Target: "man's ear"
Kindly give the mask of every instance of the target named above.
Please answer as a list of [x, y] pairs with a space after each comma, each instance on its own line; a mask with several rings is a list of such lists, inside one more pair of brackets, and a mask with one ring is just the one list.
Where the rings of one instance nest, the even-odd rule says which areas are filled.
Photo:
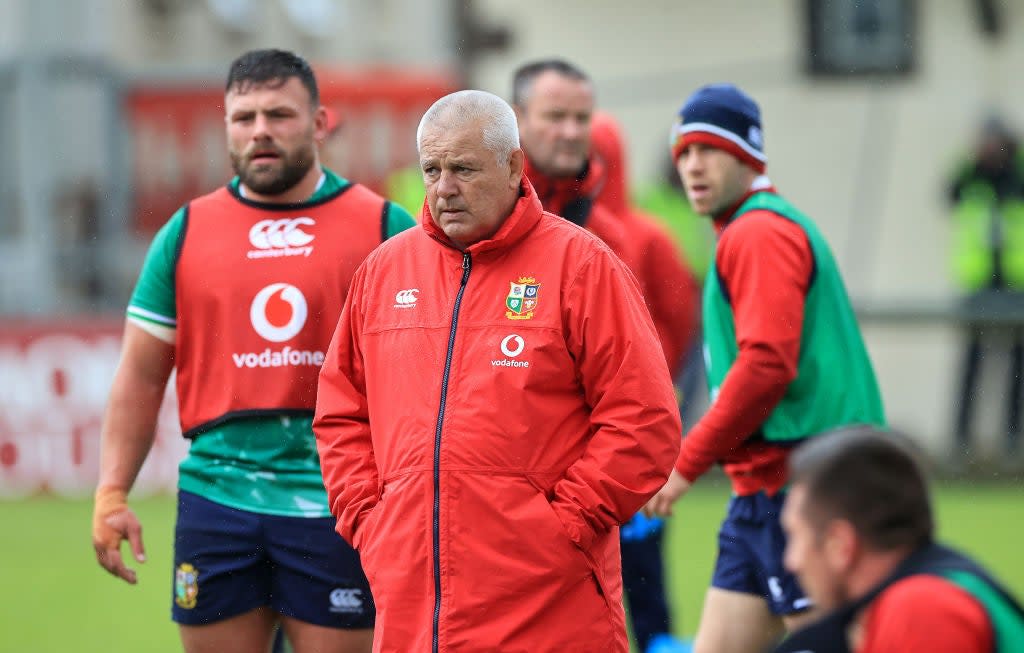
[[511, 189], [519, 189], [523, 175], [525, 163], [525, 154], [521, 148], [516, 148], [510, 155], [509, 161], [510, 173], [509, 184]]
[[314, 139], [317, 145], [322, 145], [326, 140], [328, 136], [328, 119], [327, 112], [324, 106], [320, 105], [315, 109], [313, 114], [314, 134]]
[[855, 565], [861, 549], [861, 544], [855, 528], [848, 520], [836, 519], [827, 524], [825, 535], [824, 552], [829, 565], [834, 571], [847, 571]]

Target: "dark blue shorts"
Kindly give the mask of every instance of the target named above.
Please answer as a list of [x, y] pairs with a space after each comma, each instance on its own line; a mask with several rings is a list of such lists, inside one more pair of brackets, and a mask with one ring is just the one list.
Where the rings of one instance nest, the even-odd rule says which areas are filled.
[[767, 601], [773, 614], [787, 615], [809, 609], [810, 603], [794, 576], [785, 570], [783, 561], [786, 539], [780, 524], [780, 516], [785, 498], [785, 492], [769, 498], [763, 491], [751, 496], [734, 496], [730, 501], [726, 517], [719, 532], [719, 550], [711, 586], [722, 589], [761, 596]]
[[174, 577], [172, 587], [172, 619], [179, 624], [200, 625], [223, 620], [266, 605], [279, 613], [311, 624], [346, 629], [373, 628], [375, 609], [367, 580], [361, 568], [358, 554], [334, 531], [334, 518], [303, 518], [268, 515], [235, 509], [205, 499], [182, 490], [179, 494], [175, 541]]

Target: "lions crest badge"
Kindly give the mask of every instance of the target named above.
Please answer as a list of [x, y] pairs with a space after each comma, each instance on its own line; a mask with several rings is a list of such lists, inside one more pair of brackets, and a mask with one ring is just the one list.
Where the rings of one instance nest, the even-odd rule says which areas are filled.
[[517, 320], [532, 319], [535, 310], [539, 301], [539, 284], [534, 277], [521, 277], [515, 282], [510, 282], [510, 290], [505, 300], [506, 314], [507, 319]]
[[192, 609], [196, 606], [198, 591], [198, 578], [199, 572], [194, 566], [188, 563], [183, 563], [177, 567], [175, 574], [175, 604], [184, 609]]

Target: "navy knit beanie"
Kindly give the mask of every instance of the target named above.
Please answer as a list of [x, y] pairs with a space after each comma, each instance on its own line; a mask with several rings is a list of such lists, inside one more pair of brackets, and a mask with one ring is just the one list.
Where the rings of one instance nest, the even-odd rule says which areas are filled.
[[700, 88], [687, 99], [680, 110], [671, 134], [672, 159], [678, 159], [683, 149], [691, 143], [701, 143], [726, 151], [759, 173], [763, 173], [766, 165], [759, 107], [751, 97], [732, 84], [712, 84]]

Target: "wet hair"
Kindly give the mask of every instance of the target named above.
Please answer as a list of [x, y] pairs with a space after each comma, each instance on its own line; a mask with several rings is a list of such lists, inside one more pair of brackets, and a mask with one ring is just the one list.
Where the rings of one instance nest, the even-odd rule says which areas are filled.
[[934, 534], [934, 520], [924, 471], [917, 452], [908, 438], [898, 433], [867, 426], [847, 428], [809, 440], [798, 448], [790, 458], [790, 482], [804, 489], [803, 514], [821, 534], [829, 522], [838, 519], [848, 521], [869, 547], [877, 551], [888, 551], [906, 548], [915, 549], [932, 541]]
[[297, 78], [307, 90], [313, 107], [319, 106], [319, 92], [315, 76], [308, 62], [302, 57], [291, 52], [277, 49], [261, 49], [247, 52], [234, 60], [230, 66], [224, 92], [234, 91], [244, 93], [254, 86], [267, 85], [277, 88], [292, 78]]
[[423, 134], [426, 128], [442, 127], [446, 130], [454, 130], [476, 123], [481, 123], [484, 145], [495, 154], [499, 164], [507, 163], [513, 151], [519, 148], [519, 131], [514, 111], [503, 99], [493, 94], [479, 90], [463, 90], [448, 95], [435, 102], [424, 114], [418, 126], [416, 135], [418, 152], [421, 147]]
[[591, 81], [588, 75], [578, 67], [564, 60], [558, 59], [547, 59], [531, 62], [521, 66], [514, 72], [512, 90], [512, 104], [519, 107], [524, 106], [532, 90], [533, 84], [537, 77], [546, 72], [552, 71], [564, 77], [578, 81], [587, 82]]

